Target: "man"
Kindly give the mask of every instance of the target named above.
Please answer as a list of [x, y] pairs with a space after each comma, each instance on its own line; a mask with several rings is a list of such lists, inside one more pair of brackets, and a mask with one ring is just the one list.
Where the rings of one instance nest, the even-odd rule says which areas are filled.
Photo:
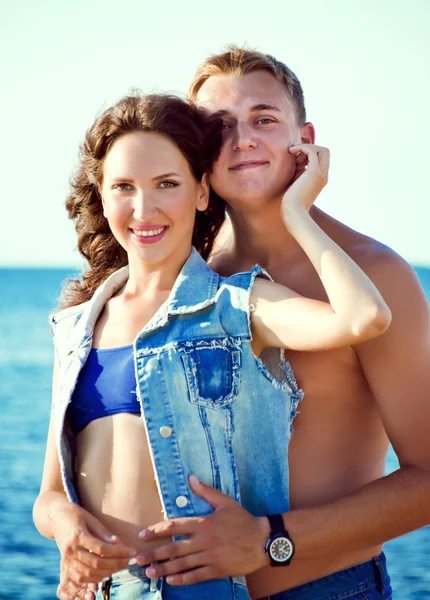
[[[190, 481], [192, 490], [215, 506], [214, 514], [204, 518], [159, 523], [145, 533], [148, 540], [174, 535], [188, 535], [187, 543], [171, 543], [137, 558], [140, 564], [169, 559], [147, 570], [150, 577], [168, 576], [171, 584], [181, 585], [216, 577], [245, 573], [252, 598], [302, 599], [337, 598], [390, 598], [390, 587], [381, 550], [383, 542], [430, 523], [430, 369], [429, 311], [426, 297], [411, 267], [388, 247], [353, 230], [313, 206], [312, 217], [370, 276], [391, 308], [393, 319], [388, 332], [359, 346], [324, 352], [287, 352], [286, 356], [304, 393], [289, 450], [290, 478], [290, 511], [283, 514], [280, 562], [289, 565], [274, 569], [275, 559], [263, 551], [269, 539], [276, 539], [276, 528], [267, 518], [250, 520], [250, 515], [226, 496], [199, 482]], [[315, 142], [314, 126], [307, 122], [301, 86], [295, 75], [274, 57], [232, 46], [227, 52], [208, 59], [198, 70], [189, 95], [210, 112], [220, 114], [224, 121], [224, 145], [210, 181], [214, 189], [228, 204], [229, 219], [210, 265], [223, 276], [245, 270], [258, 262], [279, 282], [310, 298], [326, 300], [325, 293], [309, 260], [285, 228], [279, 216], [282, 195], [304, 170], [303, 156], [297, 160], [295, 171], [289, 167], [288, 148], [294, 144]], [[385, 458], [391, 441], [400, 463], [400, 469], [384, 477]]]

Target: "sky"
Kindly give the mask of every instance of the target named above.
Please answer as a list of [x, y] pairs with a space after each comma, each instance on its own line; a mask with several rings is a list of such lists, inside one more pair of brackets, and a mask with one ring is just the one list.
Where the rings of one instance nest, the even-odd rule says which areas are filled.
[[430, 38], [428, 31], [430, 4], [429, 0], [321, 0], [256, 2], [252, 0], [217, 0], [214, 4], [196, 0], [118, 1], [104, 0], [16, 0], [0, 7], [0, 130], [3, 138], [0, 147], [0, 265], [21, 266], [81, 266], [72, 222], [68, 221], [64, 205], [69, 181], [84, 134], [101, 111], [134, 88], [147, 92], [167, 91], [185, 94], [198, 64], [230, 43], [242, 44], [276, 56], [294, 70], [303, 84], [308, 115], [317, 130], [316, 143], [331, 148], [330, 182], [316, 202], [319, 207], [351, 227], [388, 244], [414, 265], [430, 265], [430, 205], [427, 178], [430, 174], [428, 147], [430, 135]]

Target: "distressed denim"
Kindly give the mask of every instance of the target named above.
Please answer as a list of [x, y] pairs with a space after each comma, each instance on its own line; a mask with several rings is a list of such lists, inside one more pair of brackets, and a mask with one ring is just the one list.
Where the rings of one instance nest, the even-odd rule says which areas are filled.
[[166, 583], [165, 579], [151, 580], [145, 576], [145, 567], [134, 566], [114, 574], [110, 579], [99, 585], [99, 590], [96, 594], [96, 600], [216, 600], [230, 599], [235, 600], [250, 600], [246, 586], [241, 583], [235, 582], [228, 578], [216, 580], [185, 586], [172, 586]]
[[382, 552], [380, 555], [370, 560], [299, 586], [264, 598], [259, 600], [391, 600], [392, 594], [388, 572], [387, 573], [385, 556]]
[[[191, 493], [188, 482], [190, 474], [229, 495], [256, 516], [289, 511], [289, 477], [287, 452], [297, 405], [302, 396], [289, 366], [278, 349], [265, 350], [263, 361], [252, 353], [249, 306], [249, 296], [256, 275], [265, 275], [260, 266], [224, 279], [212, 271], [194, 248], [178, 277], [168, 299], [139, 333], [134, 342], [134, 357], [138, 397], [165, 519], [203, 515], [213, 512], [211, 506]], [[63, 483], [70, 501], [79, 502], [74, 473], [75, 441], [67, 421], [66, 412], [80, 371], [91, 349], [94, 326], [108, 299], [126, 283], [129, 268], [125, 267], [112, 274], [97, 290], [90, 301], [52, 314], [50, 319], [59, 368], [58, 384], [54, 390], [53, 416]], [[234, 582], [243, 583], [245, 578], [233, 578]]]

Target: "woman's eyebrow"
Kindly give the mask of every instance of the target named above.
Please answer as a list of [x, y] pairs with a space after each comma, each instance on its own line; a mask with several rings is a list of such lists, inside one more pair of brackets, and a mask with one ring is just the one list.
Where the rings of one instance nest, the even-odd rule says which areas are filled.
[[152, 178], [155, 181], [157, 181], [164, 178], [173, 176], [180, 177], [181, 177], [180, 174], [174, 172], [170, 172], [160, 175], [156, 176]]

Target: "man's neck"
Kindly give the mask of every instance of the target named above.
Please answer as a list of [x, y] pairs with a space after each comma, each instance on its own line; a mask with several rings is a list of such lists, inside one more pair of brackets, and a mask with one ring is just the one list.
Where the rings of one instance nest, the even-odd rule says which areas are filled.
[[[262, 210], [242, 212], [230, 211], [230, 218], [231, 226], [226, 243], [229, 252], [235, 263], [246, 269], [252, 264], [258, 263], [270, 270], [277, 267], [280, 261], [285, 262], [293, 261], [303, 254], [303, 250], [286, 228], [282, 220], [280, 212], [280, 204], [274, 203]], [[320, 211], [314, 206], [311, 210], [311, 215], [315, 218]]]

